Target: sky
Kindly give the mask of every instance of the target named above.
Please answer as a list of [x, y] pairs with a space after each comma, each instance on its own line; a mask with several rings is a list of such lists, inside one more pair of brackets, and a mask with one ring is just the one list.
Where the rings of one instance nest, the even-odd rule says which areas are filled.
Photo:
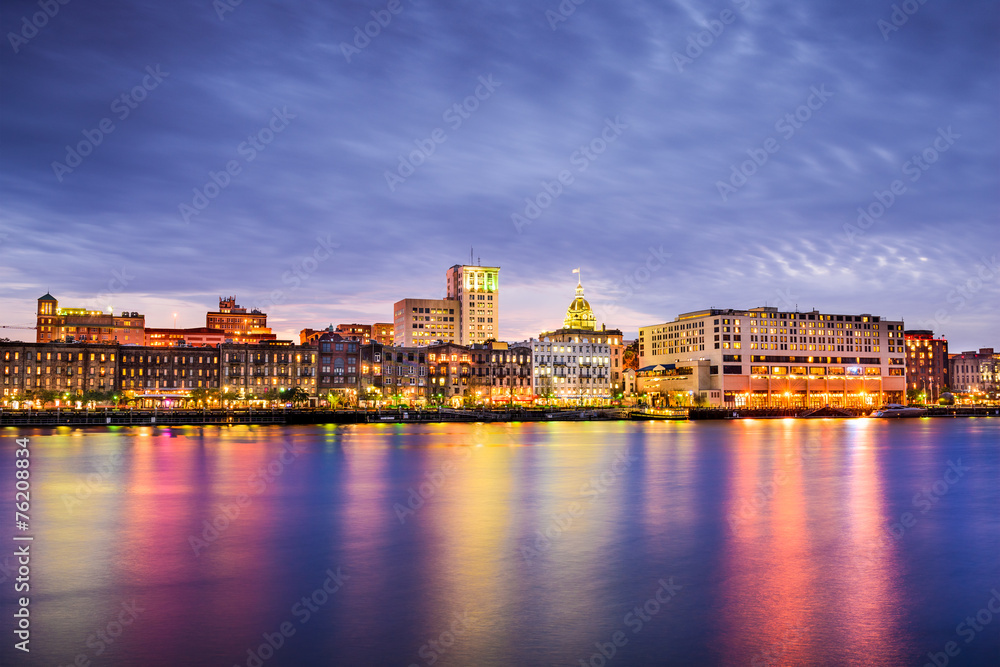
[[[49, 291], [65, 306], [143, 312], [149, 325], [200, 327], [223, 295], [264, 310], [279, 338], [296, 338], [300, 328], [352, 322], [391, 322], [396, 299], [444, 297], [446, 268], [472, 261], [500, 267], [500, 338], [518, 341], [561, 325], [579, 274], [599, 321], [627, 333], [697, 309], [761, 307], [883, 316], [948, 337], [951, 351], [1000, 346], [1000, 225], [1000, 123], [1000, 5], [990, 0], [949, 3], [939, 0], [774, 2], [758, 0], [636, 2], [627, 0], [290, 2], [221, 0], [102, 2], [4, 0], [0, 22], [0, 324], [31, 326], [37, 298]], [[30, 329], [2, 329], [0, 336], [33, 341]]]

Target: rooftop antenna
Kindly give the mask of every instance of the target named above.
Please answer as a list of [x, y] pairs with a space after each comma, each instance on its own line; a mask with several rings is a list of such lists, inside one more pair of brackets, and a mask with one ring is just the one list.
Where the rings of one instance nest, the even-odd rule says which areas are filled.
[[473, 262], [473, 254], [474, 248], [470, 246], [470, 266]]

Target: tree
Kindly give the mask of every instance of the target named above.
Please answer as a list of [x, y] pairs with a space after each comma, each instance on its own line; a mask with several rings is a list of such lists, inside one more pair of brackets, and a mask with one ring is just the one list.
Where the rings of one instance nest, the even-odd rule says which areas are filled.
[[60, 392], [48, 389], [41, 389], [34, 392], [33, 398], [41, 403], [43, 408], [49, 403], [53, 402], [59, 398]]
[[638, 370], [639, 357], [638, 350], [638, 341], [633, 341], [625, 350], [623, 354], [623, 370]]
[[294, 387], [285, 391], [285, 399], [295, 405], [308, 402], [309, 396], [307, 392], [301, 387]]

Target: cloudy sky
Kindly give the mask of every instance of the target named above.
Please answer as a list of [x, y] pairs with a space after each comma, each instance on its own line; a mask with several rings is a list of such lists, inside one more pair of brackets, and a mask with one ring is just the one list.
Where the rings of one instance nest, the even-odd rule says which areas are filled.
[[[4, 1], [0, 59], [0, 324], [25, 325], [34, 321], [35, 299], [50, 290], [64, 305], [142, 311], [153, 326], [199, 326], [223, 294], [265, 309], [277, 333], [292, 338], [301, 327], [391, 320], [392, 303], [401, 297], [443, 297], [446, 267], [475, 259], [501, 268], [501, 337], [516, 340], [558, 325], [573, 294], [577, 266], [599, 319], [628, 332], [702, 307], [778, 307], [883, 315], [947, 335], [953, 351], [1000, 344], [998, 93], [1000, 89], [1000, 6], [994, 1], [904, 3], [840, 0], [799, 3], [753, 0], [456, 2], [420, 0], [348, 2], [222, 0], [43, 3]], [[33, 331], [7, 329], [5, 336], [33, 339]]]

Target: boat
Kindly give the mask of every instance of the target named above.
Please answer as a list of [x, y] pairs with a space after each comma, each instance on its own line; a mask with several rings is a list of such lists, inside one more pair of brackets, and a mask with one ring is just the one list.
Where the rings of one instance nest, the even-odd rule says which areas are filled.
[[892, 418], [915, 417], [925, 416], [927, 412], [926, 408], [913, 406], [906, 406], [898, 404], [889, 404], [885, 406], [877, 409], [871, 413], [870, 417], [881, 418]]

